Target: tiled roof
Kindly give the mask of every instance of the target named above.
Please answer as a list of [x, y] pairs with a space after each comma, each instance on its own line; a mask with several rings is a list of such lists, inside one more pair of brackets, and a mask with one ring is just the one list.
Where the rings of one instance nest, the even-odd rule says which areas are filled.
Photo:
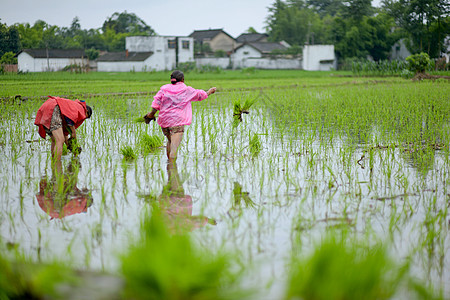
[[153, 54], [153, 52], [128, 52], [128, 57], [126, 51], [122, 52], [112, 52], [106, 53], [100, 56], [97, 60], [98, 62], [119, 61], [143, 61], [145, 60]]
[[[48, 49], [48, 57], [51, 58], [85, 58], [87, 57], [84, 50], [82, 49]], [[23, 52], [28, 54], [34, 58], [47, 58], [47, 49], [23, 49], [19, 54]]]
[[283, 45], [279, 43], [267, 42], [256, 42], [252, 43], [245, 43], [237, 48], [236, 49], [240, 48], [246, 45], [248, 45], [254, 48], [260, 52], [264, 54], [267, 54], [273, 51], [274, 50], [285, 50], [288, 48]]
[[210, 29], [208, 30], [196, 30], [188, 36], [195, 38], [193, 39], [196, 41], [201, 42], [206, 39], [209, 40], [213, 39], [216, 36], [220, 33], [223, 33], [227, 35], [231, 38], [234, 39], [233, 37], [232, 37], [222, 29]]
[[267, 38], [268, 35], [267, 34], [255, 33], [245, 33], [236, 38], [236, 42], [240, 43], [249, 42], [256, 42], [262, 39]]

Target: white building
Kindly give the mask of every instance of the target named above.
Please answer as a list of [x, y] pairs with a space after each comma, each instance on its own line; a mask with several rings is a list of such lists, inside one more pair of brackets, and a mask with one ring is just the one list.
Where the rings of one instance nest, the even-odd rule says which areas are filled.
[[37, 72], [56, 71], [60, 71], [67, 67], [71, 66], [84, 69], [88, 67], [88, 59], [83, 50], [77, 49], [66, 50], [60, 49], [24, 49], [17, 55], [18, 61], [18, 71], [23, 72]]
[[158, 71], [171, 70], [175, 69], [178, 63], [193, 62], [193, 38], [189, 37], [163, 36], [134, 36], [132, 37], [126, 37], [126, 48], [125, 52], [107, 53], [101, 56], [97, 60], [97, 70], [105, 72], [123, 72], [134, 71], [138, 72], [145, 71]]
[[337, 62], [334, 49], [334, 45], [305, 45], [303, 49], [303, 69], [311, 71], [328, 71], [332, 69], [332, 68], [336, 69]]
[[235, 49], [232, 55], [232, 65], [234, 69], [239, 68], [246, 68], [253, 67], [259, 69], [301, 69], [301, 59], [295, 58], [275, 57], [277, 56], [272, 54], [277, 50], [282, 51], [289, 49], [289, 45], [283, 42], [279, 43], [261, 42], [248, 42], [250, 43], [245, 43]]
[[405, 60], [406, 58], [407, 57], [411, 55], [411, 53], [407, 48], [405, 44], [405, 39], [401, 39], [394, 44], [391, 49], [390, 58], [392, 60]]

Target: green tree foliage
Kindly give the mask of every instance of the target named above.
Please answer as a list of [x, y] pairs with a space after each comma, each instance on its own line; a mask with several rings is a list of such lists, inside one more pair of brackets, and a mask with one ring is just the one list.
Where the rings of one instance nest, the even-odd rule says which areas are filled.
[[85, 30], [81, 28], [79, 17], [75, 17], [72, 21], [70, 27], [60, 27], [48, 24], [42, 20], [38, 20], [32, 26], [28, 23], [16, 24], [8, 27], [0, 23], [0, 55], [10, 51], [17, 53], [22, 49], [37, 49], [41, 48], [58, 49], [87, 49], [88, 56], [92, 59], [98, 55], [98, 51], [124, 51], [125, 47], [125, 37], [133, 35], [155, 35], [154, 30], [138, 17], [125, 11], [122, 13], [115, 13], [109, 18], [105, 22], [102, 28]]
[[123, 33], [129, 33], [142, 35], [146, 35], [150, 36], [155, 34], [154, 30], [149, 26], [141, 19], [133, 13], [127, 13], [127, 10], [121, 13], [115, 12], [111, 17], [106, 20], [103, 24], [102, 30], [105, 32], [109, 29], [113, 29], [116, 34]]
[[269, 10], [269, 15], [266, 21], [270, 40], [275, 41], [285, 40], [292, 45], [299, 46], [306, 44], [334, 44], [336, 52], [340, 58], [366, 58], [370, 55], [375, 60], [387, 59], [392, 46], [399, 38], [397, 33], [390, 30], [394, 25], [394, 19], [385, 13], [376, 14], [370, 0], [348, 0], [344, 2], [331, 0], [324, 1], [314, 0], [294, 0], [286, 1], [276, 0]]
[[87, 56], [89, 60], [93, 60], [97, 59], [99, 55], [99, 51], [93, 48], [90, 48], [85, 51]]
[[347, 0], [345, 1], [344, 2], [344, 7], [341, 9], [343, 17], [349, 20], [354, 22], [356, 24], [360, 23], [364, 17], [372, 16], [374, 12], [374, 8], [371, 5], [371, 0]]
[[285, 41], [292, 45], [302, 45], [306, 43], [312, 43], [313, 38], [315, 43], [322, 43], [326, 42], [323, 27], [323, 22], [321, 22], [319, 15], [309, 8], [301, 1], [291, 1], [287, 3], [280, 0], [277, 0], [269, 10], [269, 15], [266, 21], [268, 25], [266, 28], [269, 34], [269, 40], [274, 41]]
[[17, 64], [17, 58], [16, 58], [14, 53], [12, 52], [7, 52], [2, 55], [0, 59], [0, 65], [3, 64]]
[[422, 53], [411, 55], [406, 58], [407, 63], [408, 61], [408, 66], [409, 70], [417, 74], [418, 73], [423, 73], [430, 67], [431, 63], [431, 61], [428, 55], [428, 54], [422, 52]]
[[370, 55], [375, 60], [380, 60], [387, 59], [391, 48], [398, 38], [398, 35], [394, 32], [390, 32], [393, 25], [393, 19], [385, 14], [379, 14], [373, 17], [365, 16], [358, 22], [338, 17], [335, 17], [332, 31], [335, 42], [335, 49], [339, 57], [348, 58], [365, 58]]
[[246, 31], [246, 33], [255, 34], [257, 34], [258, 33], [254, 27], [249, 27]]
[[330, 16], [334, 16], [336, 15], [343, 10], [344, 6], [343, 2], [340, 0], [307, 0], [306, 4], [310, 7], [317, 13], [322, 17], [324, 17], [328, 15]]
[[395, 19], [396, 25], [402, 29], [409, 42], [407, 45], [410, 51], [414, 53], [422, 52], [426, 52], [432, 57], [438, 57], [444, 49], [444, 38], [450, 34], [450, 7], [447, 0], [383, 0], [383, 9]]
[[9, 27], [5, 24], [0, 23], [0, 57], [6, 53], [9, 52], [17, 53], [19, 51], [20, 47], [19, 33], [17, 29], [14, 27]]

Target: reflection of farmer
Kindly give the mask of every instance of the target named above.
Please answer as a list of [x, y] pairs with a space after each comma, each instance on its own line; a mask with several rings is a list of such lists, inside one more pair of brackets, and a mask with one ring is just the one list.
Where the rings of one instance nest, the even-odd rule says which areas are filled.
[[[75, 154], [81, 150], [81, 149], [75, 146], [76, 148], [72, 150], [72, 145], [76, 145], [76, 129], [83, 123], [86, 118], [90, 118], [93, 110], [83, 101], [77, 100], [73, 101], [68, 99], [50, 96], [42, 105], [37, 112], [35, 121], [35, 125], [39, 126], [39, 133], [41, 137], [45, 139], [47, 133], [51, 138], [52, 143], [51, 147], [51, 151], [53, 158], [60, 162], [63, 146], [66, 142], [68, 149], [75, 152]], [[69, 143], [68, 135], [72, 135]]]
[[75, 163], [70, 163], [65, 174], [56, 172], [52, 179], [42, 178], [39, 185], [39, 192], [36, 196], [39, 206], [52, 218], [58, 218], [60, 219], [70, 215], [87, 212], [87, 208], [92, 205], [92, 198], [86, 188], [81, 190], [77, 188], [77, 181], [79, 166], [79, 162], [75, 160]]
[[167, 217], [169, 225], [173, 230], [182, 229], [192, 230], [203, 226], [209, 223], [214, 225], [217, 223], [213, 220], [203, 216], [192, 216], [192, 200], [191, 196], [185, 194], [177, 169], [176, 163], [173, 161], [169, 161], [167, 165], [168, 179], [168, 183], [164, 187], [162, 193], [158, 198], [162, 210]]

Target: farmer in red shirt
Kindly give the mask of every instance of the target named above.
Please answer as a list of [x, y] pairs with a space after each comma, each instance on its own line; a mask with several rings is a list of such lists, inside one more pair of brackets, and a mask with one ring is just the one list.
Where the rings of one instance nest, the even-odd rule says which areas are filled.
[[[86, 118], [90, 118], [92, 111], [91, 107], [87, 106], [84, 101], [76, 100], [75, 101], [58, 97], [49, 96], [48, 100], [46, 100], [37, 112], [35, 122], [34, 124], [39, 127], [39, 135], [45, 139], [47, 134], [51, 137], [51, 152], [54, 159], [58, 162], [60, 162], [64, 142], [69, 147], [67, 148], [77, 154], [82, 149], [80, 148], [72, 149], [72, 145], [76, 145], [76, 129], [83, 123]], [[70, 142], [68, 137], [69, 133], [71, 135]]]

